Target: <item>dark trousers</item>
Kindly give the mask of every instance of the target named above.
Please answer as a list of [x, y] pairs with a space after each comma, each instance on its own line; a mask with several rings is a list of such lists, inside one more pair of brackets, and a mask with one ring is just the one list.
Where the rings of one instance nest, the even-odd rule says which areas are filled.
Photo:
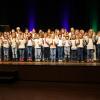
[[48, 47], [44, 47], [43, 50], [44, 56], [44, 60], [49, 60], [50, 58], [50, 48]]
[[83, 48], [79, 48], [77, 49], [78, 61], [83, 61]]
[[77, 50], [71, 50], [71, 61], [77, 61]]
[[94, 55], [93, 54], [94, 50], [92, 49], [87, 49], [87, 60], [92, 59], [93, 59]]
[[100, 60], [100, 44], [97, 44], [97, 59]]

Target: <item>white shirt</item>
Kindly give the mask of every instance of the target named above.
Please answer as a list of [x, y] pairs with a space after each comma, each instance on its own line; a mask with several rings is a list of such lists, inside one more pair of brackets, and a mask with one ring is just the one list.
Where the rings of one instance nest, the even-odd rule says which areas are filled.
[[43, 47], [49, 47], [49, 38], [43, 38]]
[[18, 47], [17, 46], [18, 40], [16, 38], [12, 38], [11, 40], [11, 44], [12, 48]]
[[76, 50], [77, 48], [76, 44], [76, 40], [71, 40], [71, 46], [72, 44], [71, 48], [72, 50]]
[[58, 39], [57, 44], [57, 46], [63, 46], [64, 42], [62, 39]]
[[98, 36], [97, 39], [97, 44], [100, 44], [100, 36]]
[[69, 40], [65, 40], [64, 43], [65, 48], [66, 47], [70, 47], [71, 43], [71, 41]]
[[34, 39], [34, 42], [35, 46], [33, 47], [37, 48], [41, 48], [42, 42], [40, 38], [36, 39]]
[[55, 39], [49, 39], [49, 43], [50, 45], [51, 43], [50, 48], [56, 48], [56, 43]]
[[94, 49], [93, 40], [92, 38], [88, 38], [88, 39], [87, 43], [88, 41], [87, 48], [88, 49]]
[[19, 48], [21, 49], [25, 48], [25, 46], [26, 40], [24, 38], [23, 40], [19, 40]]
[[27, 46], [32, 46], [32, 44], [33, 44], [31, 39], [27, 41]]
[[8, 48], [9, 48], [10, 45], [8, 40], [6, 39], [4, 39], [3, 42], [3, 47]]
[[77, 47], [83, 48], [83, 39], [79, 39], [80, 42], [78, 46]]

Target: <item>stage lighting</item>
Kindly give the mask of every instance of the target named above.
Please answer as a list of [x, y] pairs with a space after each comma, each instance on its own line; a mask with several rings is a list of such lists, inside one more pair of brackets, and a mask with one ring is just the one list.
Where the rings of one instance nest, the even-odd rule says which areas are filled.
[[33, 28], [35, 28], [35, 22], [34, 17], [30, 16], [29, 23], [29, 31], [32, 31]]
[[61, 24], [63, 25], [61, 26], [69, 31], [69, 26], [70, 28], [69, 23], [69, 16], [67, 12], [65, 10], [64, 13], [61, 15], [63, 15]]

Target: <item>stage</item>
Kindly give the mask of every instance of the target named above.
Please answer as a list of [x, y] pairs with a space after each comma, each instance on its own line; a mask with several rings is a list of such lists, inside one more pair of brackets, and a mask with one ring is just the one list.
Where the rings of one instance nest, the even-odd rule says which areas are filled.
[[14, 73], [15, 71], [15, 74], [10, 74], [12, 75], [16, 75], [17, 79], [17, 80], [24, 81], [35, 81], [52, 82], [66, 82], [73, 83], [77, 82], [82, 83], [100, 83], [100, 63], [75, 63], [59, 62], [0, 62], [0, 74], [2, 77], [4, 74], [2, 75], [1, 73], [5, 73], [6, 74], [8, 72], [7, 76], [10, 72]]
[[20, 81], [22, 82], [17, 82], [14, 84], [0, 84], [0, 100], [100, 100], [100, 84], [71, 84], [63, 83], [47, 82], [37, 82], [27, 81], [29, 82], [25, 81]]
[[[48, 62], [1, 62], [0, 65], [0, 100], [100, 100], [100, 66], [99, 68], [100, 63], [78, 63], [54, 62], [56, 63]], [[4, 82], [2, 85], [2, 81]]]

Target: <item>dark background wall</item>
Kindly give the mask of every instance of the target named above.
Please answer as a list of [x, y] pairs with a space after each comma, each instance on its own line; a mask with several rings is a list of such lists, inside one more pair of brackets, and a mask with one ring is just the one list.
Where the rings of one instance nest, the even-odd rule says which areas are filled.
[[14, 1], [8, 0], [1, 0], [0, 3], [0, 24], [9, 24], [12, 28], [17, 26], [21, 26], [23, 28], [29, 27], [31, 29], [32, 27], [45, 29], [50, 28], [59, 28], [64, 27], [68, 28], [73, 26], [76, 28], [85, 28], [83, 29], [94, 28], [95, 30], [99, 30], [100, 26], [99, 28], [100, 20], [99, 22], [100, 17], [100, 13], [99, 0], [12, 0]]

